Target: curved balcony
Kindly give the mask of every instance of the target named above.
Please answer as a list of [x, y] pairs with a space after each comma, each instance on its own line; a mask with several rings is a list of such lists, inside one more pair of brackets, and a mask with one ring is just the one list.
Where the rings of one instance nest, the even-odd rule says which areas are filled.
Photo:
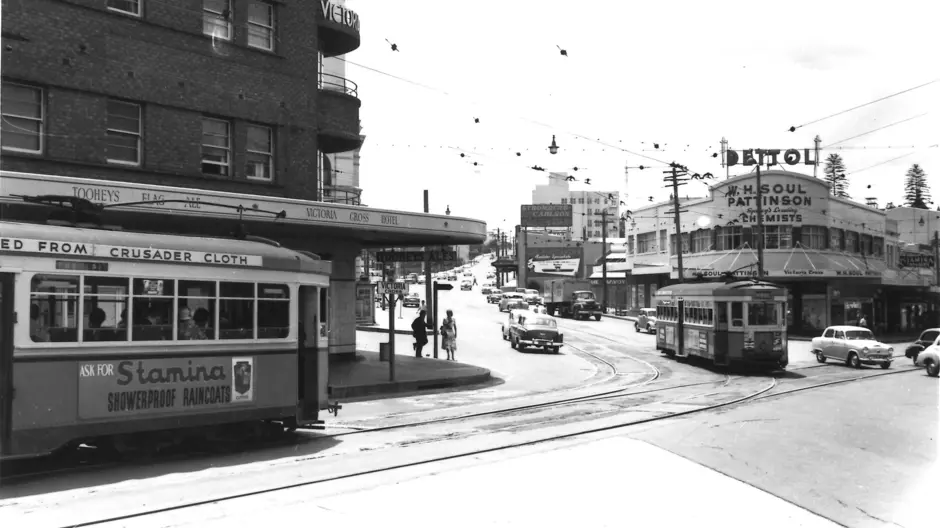
[[358, 99], [358, 87], [354, 82], [339, 76], [321, 73], [318, 77], [318, 92], [317, 113], [319, 126], [318, 131], [318, 147], [321, 152], [329, 154], [354, 150], [361, 145], [359, 111], [362, 102]]
[[323, 0], [315, 3], [315, 9], [317, 13], [317, 17], [320, 51], [325, 57], [331, 57], [348, 53], [357, 49], [360, 45], [360, 28], [358, 14], [351, 10], [328, 0]]
[[352, 190], [348, 188], [328, 186], [324, 186], [320, 201], [330, 203], [334, 203], [350, 205], [361, 205], [361, 189]]

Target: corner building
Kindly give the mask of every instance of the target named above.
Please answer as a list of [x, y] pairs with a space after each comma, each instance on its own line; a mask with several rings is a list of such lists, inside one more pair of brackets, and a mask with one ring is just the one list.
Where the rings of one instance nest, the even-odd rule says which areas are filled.
[[[873, 329], [882, 334], [911, 333], [937, 323], [940, 301], [934, 247], [915, 243], [908, 227], [903, 234], [898, 221], [910, 217], [919, 225], [918, 215], [939, 216], [935, 211], [912, 213], [899, 209], [882, 210], [832, 195], [826, 181], [790, 171], [762, 171], [762, 196], [764, 277], [789, 289], [787, 324], [789, 332], [812, 335], [832, 324], [856, 324], [863, 314]], [[627, 238], [623, 256], [626, 270], [627, 304], [632, 309], [655, 306], [652, 299], [657, 289], [683, 280], [719, 280], [726, 272], [742, 278], [757, 276], [757, 250], [758, 244], [756, 175], [752, 173], [729, 178], [709, 188], [709, 197], [680, 200], [681, 241], [677, 247], [671, 202], [652, 205], [636, 210], [626, 232]], [[678, 269], [678, 249], [683, 253], [682, 277]]]
[[356, 257], [367, 247], [481, 243], [485, 238], [485, 223], [471, 219], [371, 209], [359, 206], [358, 182], [336, 181], [328, 161], [345, 152], [352, 161], [362, 142], [358, 89], [341, 68], [323, 66], [360, 47], [359, 16], [335, 0], [3, 0], [2, 155], [0, 159], [0, 213], [5, 220], [44, 222], [62, 211], [28, 202], [14, 195], [64, 195], [110, 206], [100, 215], [103, 222], [131, 230], [215, 236], [249, 233], [271, 239], [293, 249], [310, 251], [333, 263], [333, 277], [321, 303], [331, 358], [355, 352]]

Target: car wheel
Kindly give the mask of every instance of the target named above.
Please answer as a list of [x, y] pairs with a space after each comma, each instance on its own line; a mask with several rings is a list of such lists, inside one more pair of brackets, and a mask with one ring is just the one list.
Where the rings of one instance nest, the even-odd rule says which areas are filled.
[[504, 341], [508, 340], [508, 338], [505, 332], [503, 330], [502, 337]]
[[602, 317], [602, 315], [600, 314], [596, 314], [594, 317], [596, 321], [600, 321]]
[[932, 377], [938, 377], [938, 374], [940, 374], [940, 367], [933, 359], [929, 359], [925, 361], [925, 369], [928, 375]]
[[655, 330], [653, 326], [651, 325], [647, 325], [647, 332], [651, 334], [655, 334]]
[[822, 363], [826, 363], [827, 359], [825, 355], [820, 351], [816, 351], [815, 354], [817, 362]]
[[560, 347], [556, 346], [554, 347], [552, 347], [552, 352], [555, 354], [559, 354], [560, 352]]
[[517, 346], [515, 341], [511, 336], [509, 339], [511, 348], [516, 349], [517, 349]]
[[635, 330], [638, 334], [640, 332], [640, 328], [638, 324], [639, 323], [635, 323]]
[[848, 365], [853, 368], [859, 369], [861, 366], [860, 359], [856, 353], [851, 353], [848, 358]]
[[886, 361], [882, 363], [881, 363], [880, 367], [883, 369], [887, 369], [890, 368], [891, 363], [890, 361]]

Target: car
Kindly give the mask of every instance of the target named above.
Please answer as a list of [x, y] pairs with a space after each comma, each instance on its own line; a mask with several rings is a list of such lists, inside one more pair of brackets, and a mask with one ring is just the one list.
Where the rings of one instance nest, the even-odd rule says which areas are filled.
[[472, 290], [472, 283], [469, 281], [465, 280], [461, 283], [460, 287], [461, 291], [467, 291]]
[[402, 300], [403, 307], [416, 307], [414, 308], [420, 307], [421, 300], [419, 294], [409, 294]]
[[890, 367], [893, 357], [894, 348], [875, 340], [871, 330], [861, 327], [844, 325], [827, 327], [822, 336], [812, 338], [812, 351], [816, 356], [818, 363], [824, 363], [829, 359], [841, 361], [854, 368], [859, 368], [863, 365], [870, 365], [879, 364], [884, 370]]
[[463, 274], [464, 277], [472, 277], [473, 275], [474, 274], [470, 271], [465, 271]]
[[419, 275], [417, 278], [417, 283], [420, 284], [425, 284], [426, 280], [426, 277], [423, 275]]
[[656, 329], [657, 313], [655, 308], [642, 308], [639, 313], [635, 322], [635, 331], [639, 332], [642, 330], [652, 334], [656, 334]]
[[563, 335], [559, 332], [555, 318], [549, 315], [525, 310], [514, 310], [510, 312], [508, 320], [503, 324], [503, 338], [510, 341], [511, 347], [523, 352], [527, 347], [540, 348], [558, 354], [563, 344]]
[[916, 365], [918, 354], [925, 349], [933, 344], [940, 335], [940, 328], [930, 328], [923, 331], [915, 342], [908, 346], [905, 352], [905, 356], [912, 359]]
[[457, 276], [456, 273], [449, 273], [447, 276], [447, 280], [450, 281], [455, 281], [457, 280]]
[[519, 303], [527, 304], [521, 294], [514, 292], [510, 292], [506, 293], [504, 292], [499, 302], [499, 308], [500, 312], [506, 311], [510, 310], [509, 304], [518, 302]]
[[926, 373], [932, 377], [938, 377], [940, 374], [940, 335], [933, 342], [915, 356], [914, 361], [915, 366], [921, 366], [925, 367]]
[[487, 302], [491, 304], [495, 303], [499, 304], [503, 297], [503, 292], [497, 288], [491, 288], [490, 292], [487, 296]]
[[542, 301], [541, 295], [538, 290], [534, 289], [524, 289], [523, 295], [527, 303], [531, 305], [536, 305], [541, 303]]
[[496, 277], [496, 273], [491, 271], [486, 273], [486, 279], [495, 279]]

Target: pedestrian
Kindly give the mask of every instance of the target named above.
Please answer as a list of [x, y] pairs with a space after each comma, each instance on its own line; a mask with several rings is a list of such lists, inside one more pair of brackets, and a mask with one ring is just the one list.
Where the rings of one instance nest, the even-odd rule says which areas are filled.
[[443, 322], [441, 328], [441, 333], [443, 337], [443, 342], [442, 346], [447, 353], [447, 360], [455, 361], [457, 330], [456, 322], [453, 316], [453, 311], [449, 309], [446, 312], [447, 316]]
[[426, 313], [427, 312], [426, 301], [424, 300], [422, 300], [420, 304], [419, 310], [418, 308], [419, 313], [423, 311], [424, 312]]
[[868, 328], [868, 325], [867, 320], [865, 315], [863, 313], [860, 318], [858, 322], [859, 327]]
[[426, 325], [424, 318], [426, 314], [426, 310], [421, 310], [418, 315], [411, 324], [412, 334], [415, 339], [414, 347], [415, 353], [418, 358], [422, 357], [421, 353], [423, 348], [428, 342]]

